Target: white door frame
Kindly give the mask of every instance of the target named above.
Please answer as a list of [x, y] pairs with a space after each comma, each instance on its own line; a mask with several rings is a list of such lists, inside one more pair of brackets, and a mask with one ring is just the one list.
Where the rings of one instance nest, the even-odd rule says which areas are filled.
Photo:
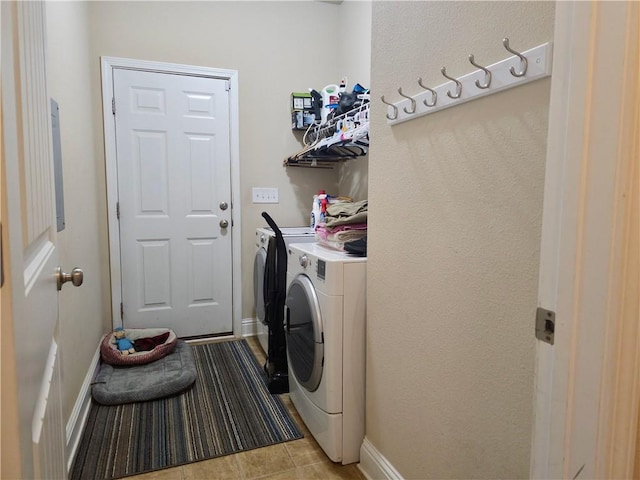
[[541, 251], [538, 306], [556, 311], [555, 345], [537, 342], [535, 409], [530, 478], [633, 478], [640, 397], [640, 328], [638, 324], [638, 245], [640, 238], [638, 223], [640, 176], [640, 86], [639, 5], [634, 2], [557, 2], [553, 75], [552, 81]]
[[233, 275], [232, 288], [233, 335], [238, 338], [242, 333], [241, 307], [242, 303], [241, 274], [241, 208], [239, 154], [238, 71], [232, 70], [122, 58], [102, 56], [101, 61], [105, 147], [108, 213], [112, 311], [112, 319], [114, 328], [123, 324], [120, 315], [120, 305], [122, 301], [121, 284], [119, 224], [116, 211], [118, 184], [115, 139], [115, 119], [112, 113], [113, 85], [113, 70], [117, 68], [140, 70], [151, 72], [207, 77], [228, 80], [230, 84], [229, 100], [230, 106], [231, 197], [232, 268]]

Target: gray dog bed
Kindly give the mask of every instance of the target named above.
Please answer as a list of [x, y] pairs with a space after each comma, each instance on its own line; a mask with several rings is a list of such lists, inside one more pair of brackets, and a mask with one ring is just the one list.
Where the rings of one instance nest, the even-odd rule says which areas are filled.
[[92, 385], [92, 396], [99, 403], [105, 405], [113, 405], [157, 399], [178, 393], [186, 389], [193, 384], [196, 378], [196, 370], [192, 353], [188, 344], [179, 339], [172, 353], [158, 360], [143, 365], [115, 366], [103, 363]]

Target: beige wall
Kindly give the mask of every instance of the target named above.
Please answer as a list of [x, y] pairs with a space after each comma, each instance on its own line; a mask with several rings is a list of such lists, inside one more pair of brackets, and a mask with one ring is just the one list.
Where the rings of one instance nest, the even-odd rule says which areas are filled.
[[[369, 230], [366, 436], [405, 478], [521, 478], [528, 477], [532, 426], [534, 366], [534, 318], [536, 309], [543, 186], [550, 79], [545, 79], [391, 127], [386, 124], [384, 105], [374, 102], [369, 173]], [[463, 75], [473, 70], [466, 57], [473, 52], [478, 62], [490, 64], [509, 56], [500, 41], [508, 35], [514, 48], [526, 49], [553, 39], [554, 2], [374, 2], [372, 33], [372, 92], [398, 101], [397, 87], [410, 94], [422, 91], [415, 81], [420, 75], [428, 86], [445, 83], [439, 69], [444, 64], [451, 75]]]
[[[343, 2], [340, 6], [340, 12], [341, 26], [339, 34], [342, 47], [340, 57], [344, 71], [348, 73], [349, 83], [351, 89], [355, 83], [359, 83], [366, 88], [370, 88], [371, 70], [371, 23], [372, 1], [356, 0]], [[338, 194], [350, 196], [357, 200], [368, 199], [368, 168], [369, 160], [368, 155], [342, 164], [339, 170], [338, 189]]]
[[[92, 37], [91, 58], [93, 86], [99, 84], [98, 58], [103, 55], [232, 69], [239, 71], [240, 149], [240, 170], [242, 213], [242, 317], [249, 318], [254, 316], [252, 275], [256, 228], [266, 224], [259, 214], [266, 209], [280, 226], [308, 225], [312, 196], [320, 187], [332, 192], [338, 190], [338, 169], [332, 170], [282, 167], [282, 160], [300, 149], [302, 135], [290, 131], [290, 95], [292, 91], [304, 91], [309, 87], [320, 89], [325, 85], [338, 82], [343, 74], [355, 79], [359, 72], [352, 74], [344, 68], [342, 57], [338, 54], [344, 46], [340, 39], [342, 5], [320, 2], [92, 2], [90, 6]], [[278, 187], [279, 205], [254, 205], [251, 201], [251, 187]], [[100, 115], [99, 92], [94, 91], [94, 135], [102, 137]], [[101, 212], [102, 221], [106, 222], [105, 212]], [[361, 41], [367, 45], [368, 37]]]
[[100, 88], [91, 82], [90, 67], [93, 62], [89, 54], [89, 42], [88, 5], [83, 2], [47, 2], [48, 57], [47, 72], [50, 96], [57, 101], [60, 111], [60, 118], [66, 228], [57, 235], [61, 267], [68, 272], [77, 265], [84, 270], [84, 284], [77, 289], [67, 285], [59, 294], [60, 348], [64, 386], [63, 412], [65, 420], [69, 417], [102, 335], [110, 325], [110, 310], [107, 232], [105, 214], [105, 183], [103, 159], [95, 154], [97, 144], [92, 106], [92, 95]]

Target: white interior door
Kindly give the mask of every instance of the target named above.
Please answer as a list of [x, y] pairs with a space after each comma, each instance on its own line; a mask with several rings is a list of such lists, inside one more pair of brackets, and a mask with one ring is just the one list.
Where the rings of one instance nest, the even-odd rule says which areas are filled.
[[113, 75], [119, 212], [122, 303], [123, 325], [130, 328], [170, 327], [181, 337], [226, 333], [232, 332], [232, 277], [230, 135], [228, 82], [221, 79], [116, 68]]
[[[46, 81], [45, 7], [42, 2], [2, 2], [2, 76], [3, 152], [6, 178], [3, 186], [6, 190], [10, 274], [7, 279], [12, 292], [9, 311], [13, 321], [13, 338], [2, 338], [3, 345], [14, 350], [19, 439], [2, 438], [8, 442], [19, 441], [22, 478], [66, 478], [64, 421], [62, 415], [62, 393], [57, 341], [58, 317], [58, 298], [55, 272], [58, 265], [58, 251], [56, 247], [56, 230], [50, 112]], [[3, 323], [7, 312], [3, 309]]]

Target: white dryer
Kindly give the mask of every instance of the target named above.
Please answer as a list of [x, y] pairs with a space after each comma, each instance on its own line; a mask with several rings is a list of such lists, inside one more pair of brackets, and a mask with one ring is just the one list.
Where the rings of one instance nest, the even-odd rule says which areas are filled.
[[290, 397], [301, 417], [319, 444], [332, 461], [346, 464], [359, 461], [359, 452], [364, 437], [365, 421], [365, 360], [366, 258], [335, 251], [315, 244], [289, 244], [285, 323], [289, 376]]
[[[254, 288], [254, 303], [256, 312], [257, 324], [257, 333], [260, 344], [266, 354], [268, 351], [268, 327], [265, 323], [264, 290], [264, 276], [267, 254], [267, 249], [270, 238], [275, 236], [274, 231], [269, 227], [265, 227], [256, 229], [256, 244], [257, 250], [254, 259], [254, 276], [253, 280]], [[315, 242], [314, 230], [309, 227], [283, 227], [279, 229], [287, 246], [291, 243], [302, 243]]]

